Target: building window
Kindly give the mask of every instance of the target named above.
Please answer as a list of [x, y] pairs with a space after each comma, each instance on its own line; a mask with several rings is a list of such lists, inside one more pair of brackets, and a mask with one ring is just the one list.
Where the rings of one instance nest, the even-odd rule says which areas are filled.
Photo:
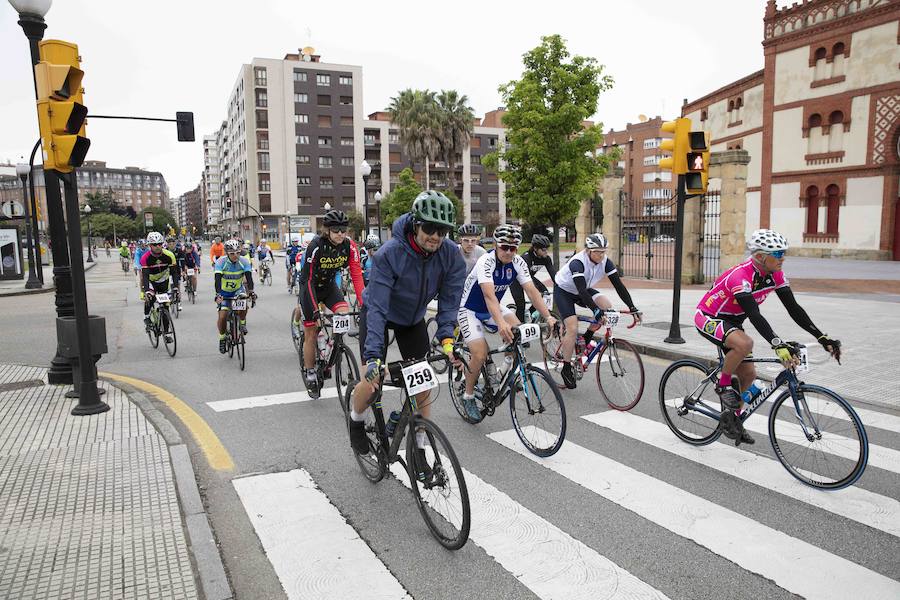
[[319, 168], [332, 168], [332, 163], [333, 159], [329, 156], [320, 156], [318, 159], [318, 164]]
[[389, 152], [389, 164], [396, 165], [401, 164], [402, 160], [402, 156], [400, 152]]
[[298, 196], [298, 212], [302, 212], [299, 210], [301, 206], [311, 206], [312, 200], [310, 196]]
[[329, 74], [316, 74], [316, 81], [317, 85], [322, 86], [330, 86], [331, 79]]
[[340, 140], [340, 145], [343, 146], [352, 146], [354, 145], [354, 141], [352, 137], [341, 137]]
[[267, 108], [267, 91], [263, 89], [255, 89], [255, 106], [262, 108]]
[[494, 193], [488, 193], [487, 197], [487, 201], [489, 204], [498, 202], [498, 194]]
[[643, 140], [643, 149], [651, 149], [658, 148], [661, 142], [661, 138], [651, 138]]
[[267, 173], [261, 173], [258, 180], [259, 186], [259, 191], [267, 192], [271, 190], [271, 186], [270, 175]]
[[294, 71], [293, 76], [293, 80], [299, 82], [306, 82], [307, 80], [307, 73], [302, 71]]
[[707, 109], [702, 109], [701, 112], [700, 118], [701, 122], [704, 121], [708, 120], [708, 113]]
[[489, 147], [491, 148], [496, 148], [497, 138], [493, 138], [489, 138]]
[[344, 167], [353, 167], [354, 165], [354, 161], [353, 157], [342, 157], [341, 160], [341, 166]]
[[817, 186], [809, 186], [806, 191], [806, 206], [807, 210], [806, 221], [806, 234], [816, 234], [818, 231], [818, 222], [819, 194]]
[[267, 131], [256, 131], [257, 143], [257, 149], [262, 150], [269, 150], [269, 140]]
[[364, 145], [369, 146], [374, 145], [376, 142], [376, 136], [375, 134], [365, 133], [364, 136]]
[[263, 87], [267, 86], [267, 72], [265, 67], [254, 67], [254, 81], [255, 85]]
[[298, 176], [298, 186], [310, 186], [311, 184], [311, 177], [309, 176]]
[[660, 156], [656, 155], [643, 156], [643, 166], [653, 166], [658, 165], [659, 161], [659, 157]]
[[389, 143], [394, 144], [398, 144], [399, 142], [399, 133], [396, 131], [390, 131], [388, 135], [388, 137]]
[[268, 152], [258, 152], [258, 170], [263, 171], [270, 171], [270, 158]]
[[325, 94], [317, 95], [317, 106], [332, 106], [332, 99], [330, 95]]
[[814, 154], [821, 153], [826, 151], [826, 147], [823, 143], [822, 116], [816, 112], [808, 118], [806, 131], [807, 137], [807, 154]]
[[333, 177], [320, 177], [319, 182], [320, 188], [325, 189], [333, 189]]
[[295, 93], [294, 96], [294, 102], [297, 103], [307, 103], [308, 101], [308, 94], [304, 93]]
[[341, 116], [340, 119], [340, 126], [345, 127], [349, 126], [350, 127], [354, 126], [353, 125], [353, 117], [351, 116]]
[[332, 128], [332, 117], [329, 115], [319, 115], [317, 124], [319, 128]]
[[268, 128], [267, 110], [255, 110], [256, 123], [256, 127], [264, 129]]
[[840, 191], [837, 185], [831, 183], [826, 189], [827, 207], [826, 232], [829, 235], [838, 236], [840, 201]]
[[339, 84], [342, 85], [352, 85], [352, 76], [350, 75], [341, 75], [339, 78]]
[[340, 105], [347, 106], [352, 106], [352, 96], [340, 96], [339, 101]]
[[304, 124], [308, 123], [308, 115], [306, 114], [295, 114], [294, 117], [295, 124]]
[[308, 145], [309, 143], [309, 136], [307, 135], [297, 135], [296, 138], [296, 142], [294, 142], [298, 145]]
[[480, 203], [481, 201], [481, 196], [480, 192], [472, 192], [470, 195], [472, 204], [473, 203]]
[[352, 176], [346, 176], [342, 178], [342, 185], [346, 186], [350, 186], [355, 185], [355, 178]]
[[843, 143], [844, 123], [844, 113], [838, 110], [831, 113], [829, 117], [828, 146], [828, 152], [838, 152], [842, 150]]
[[481, 174], [479, 173], [472, 173], [470, 179], [470, 183], [475, 184], [480, 184], [481, 182]]
[[479, 155], [473, 155], [472, 154], [471, 159], [472, 164], [475, 164], [480, 165], [481, 163], [481, 156]]
[[318, 146], [321, 147], [331, 147], [331, 137], [327, 136], [319, 136], [318, 139]]

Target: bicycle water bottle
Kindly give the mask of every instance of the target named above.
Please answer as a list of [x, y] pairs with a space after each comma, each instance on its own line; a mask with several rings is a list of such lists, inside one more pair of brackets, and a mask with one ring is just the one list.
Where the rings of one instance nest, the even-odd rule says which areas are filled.
[[498, 382], [502, 379], [512, 366], [513, 360], [511, 356], [505, 355], [503, 361], [502, 370], [498, 370]]
[[742, 399], [745, 404], [750, 404], [761, 392], [764, 388], [764, 382], [758, 379], [757, 379], [752, 382], [750, 386], [746, 391], [742, 393]]
[[324, 356], [327, 346], [327, 336], [325, 332], [320, 329], [317, 336], [317, 345], [320, 355]]
[[388, 437], [393, 437], [396, 427], [400, 423], [401, 413], [395, 410], [390, 413], [388, 422], [387, 422], [385, 427], [386, 433]]
[[588, 362], [590, 355], [596, 347], [597, 343], [592, 340], [585, 348], [581, 356], [582, 364], [586, 369]]

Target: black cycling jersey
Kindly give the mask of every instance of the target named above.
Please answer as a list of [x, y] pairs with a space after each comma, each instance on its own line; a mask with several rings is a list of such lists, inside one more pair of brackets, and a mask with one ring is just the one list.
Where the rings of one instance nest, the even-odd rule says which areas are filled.
[[363, 286], [359, 252], [354, 242], [346, 238], [337, 246], [323, 236], [316, 236], [309, 244], [305, 251], [304, 260], [299, 270], [299, 281], [302, 292], [309, 294], [314, 304], [318, 301], [316, 292], [322, 292], [334, 283], [336, 274], [346, 267], [349, 269], [358, 300], [361, 305]]

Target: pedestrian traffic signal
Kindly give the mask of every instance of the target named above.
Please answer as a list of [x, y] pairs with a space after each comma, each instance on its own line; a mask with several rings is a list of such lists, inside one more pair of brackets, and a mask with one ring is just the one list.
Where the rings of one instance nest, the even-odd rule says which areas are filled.
[[664, 122], [661, 127], [661, 131], [674, 134], [672, 138], [663, 138], [660, 144], [660, 151], [670, 152], [673, 156], [660, 159], [659, 164], [660, 169], [671, 171], [674, 175], [681, 175], [687, 173], [687, 156], [690, 146], [689, 138], [691, 123], [689, 118], [679, 118], [674, 121]]
[[179, 142], [185, 141], [190, 142], [195, 141], [194, 122], [194, 116], [192, 112], [182, 112], [178, 111], [176, 115], [177, 137]]
[[38, 96], [37, 104], [40, 135], [42, 140], [44, 168], [66, 173], [82, 165], [90, 145], [90, 140], [86, 137], [85, 120], [88, 111], [83, 102], [82, 78], [84, 73], [80, 68], [78, 49], [75, 44], [58, 40], [44, 40], [39, 43], [40, 62], [34, 67]]
[[709, 143], [709, 134], [703, 131], [696, 131], [689, 134], [690, 150], [687, 154], [687, 172], [685, 176], [685, 186], [687, 194], [706, 194], [708, 185], [708, 172], [710, 156]]

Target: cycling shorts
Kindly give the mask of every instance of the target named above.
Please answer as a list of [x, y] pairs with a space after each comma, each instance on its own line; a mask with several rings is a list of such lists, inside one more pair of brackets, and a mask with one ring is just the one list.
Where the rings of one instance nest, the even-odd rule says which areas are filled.
[[[418, 359], [424, 359], [430, 351], [430, 342], [425, 321], [424, 319], [413, 325], [409, 326], [398, 325], [390, 322], [385, 323], [384, 339], [387, 343], [389, 329], [394, 331], [397, 344], [403, 360]], [[367, 331], [366, 318], [367, 309], [364, 305], [361, 311], [359, 323], [359, 342], [360, 356], [363, 356]], [[387, 346], [382, 359], [384, 362], [387, 352]]]
[[725, 342], [728, 335], [736, 330], [743, 331], [743, 324], [744, 318], [739, 316], [727, 315], [712, 316], [697, 310], [694, 316], [694, 321], [695, 327], [702, 337], [713, 343], [727, 352], [728, 350], [725, 346]]
[[[559, 286], [554, 286], [553, 295], [554, 306], [558, 312], [559, 316], [563, 319], [576, 315], [576, 305], [593, 310], [597, 308], [596, 303], [592, 306], [587, 306], [582, 299], [580, 295], [571, 293], [563, 289]], [[597, 296], [602, 296], [602, 293], [597, 290], [592, 288], [588, 288], [588, 292], [592, 299], [596, 299]]]
[[[336, 284], [333, 281], [323, 289], [314, 289], [317, 302], [322, 304], [334, 313], [341, 309], [347, 309], [348, 305]], [[302, 286], [298, 297], [298, 301], [301, 307], [303, 318], [303, 323], [305, 327], [311, 327], [317, 324], [313, 316], [318, 309], [318, 305], [313, 303], [309, 290], [306, 286]]]
[[[460, 331], [463, 336], [464, 340], [468, 345], [472, 340], [484, 339], [484, 332], [486, 328], [491, 333], [496, 333], [498, 326], [489, 313], [477, 313], [462, 306], [458, 312], [458, 322]], [[504, 316], [515, 313], [505, 305], [501, 305], [501, 313]]]

